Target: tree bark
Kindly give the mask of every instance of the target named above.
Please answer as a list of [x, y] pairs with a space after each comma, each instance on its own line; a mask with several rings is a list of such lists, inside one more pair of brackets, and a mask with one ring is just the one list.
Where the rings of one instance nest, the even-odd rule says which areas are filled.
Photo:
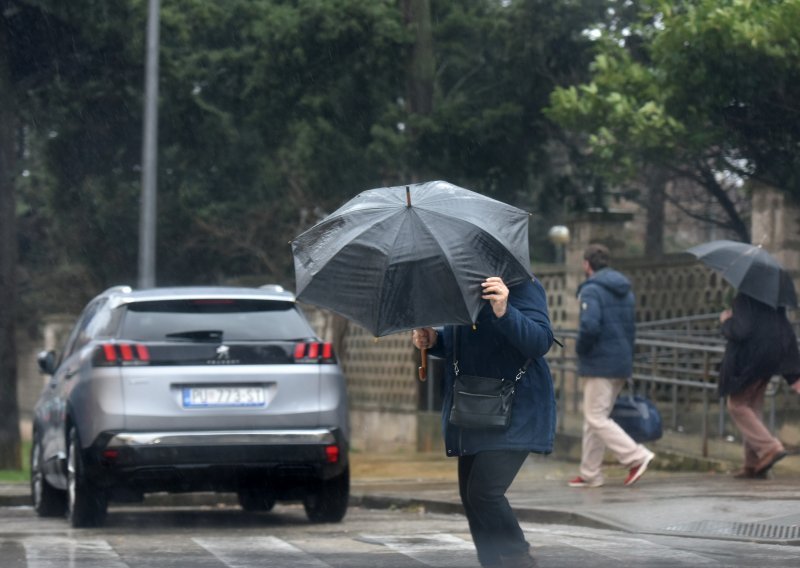
[[404, 11], [406, 24], [415, 31], [415, 40], [409, 67], [407, 89], [409, 110], [413, 113], [424, 115], [428, 115], [432, 112], [435, 75], [435, 65], [432, 30], [430, 0], [404, 0]]
[[645, 256], [649, 258], [655, 257], [659, 257], [663, 255], [663, 243], [665, 216], [665, 188], [667, 181], [666, 175], [661, 172], [656, 172], [648, 177], [648, 193], [646, 206], [647, 216], [645, 243]]
[[10, 75], [9, 54], [5, 27], [0, 24], [0, 469], [21, 469], [21, 442], [17, 393], [17, 356], [15, 332], [17, 238], [15, 225], [16, 211], [14, 188], [14, 170], [16, 154], [15, 133], [16, 118], [13, 111], [15, 107]]

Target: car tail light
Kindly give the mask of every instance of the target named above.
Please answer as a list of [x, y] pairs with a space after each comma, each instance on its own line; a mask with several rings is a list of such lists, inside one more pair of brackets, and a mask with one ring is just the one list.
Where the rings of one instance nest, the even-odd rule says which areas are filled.
[[117, 459], [119, 456], [119, 451], [115, 449], [107, 449], [102, 452], [102, 458], [109, 461], [113, 461]]
[[336, 361], [332, 344], [328, 342], [303, 342], [295, 344], [294, 355], [294, 359], [295, 363], [335, 363]]
[[330, 445], [325, 447], [326, 463], [334, 464], [339, 462], [340, 452], [340, 448], [336, 445]]
[[122, 343], [111, 342], [102, 344], [95, 349], [93, 360], [94, 366], [146, 365], [150, 363], [150, 355], [147, 346], [139, 343]]

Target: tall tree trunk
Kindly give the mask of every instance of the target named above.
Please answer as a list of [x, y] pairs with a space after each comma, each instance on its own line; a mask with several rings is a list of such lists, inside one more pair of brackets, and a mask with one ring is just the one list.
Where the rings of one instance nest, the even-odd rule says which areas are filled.
[[409, 68], [407, 88], [409, 109], [412, 113], [427, 115], [432, 112], [435, 74], [435, 65], [432, 30], [430, 0], [404, 0], [404, 12], [407, 25], [411, 27], [415, 33], [415, 41]]
[[21, 469], [19, 417], [17, 394], [17, 355], [15, 337], [17, 239], [15, 224], [14, 169], [16, 153], [15, 146], [15, 108], [9, 68], [7, 36], [5, 27], [0, 24], [0, 469]]
[[646, 206], [647, 217], [645, 243], [645, 256], [649, 258], [663, 256], [663, 243], [665, 216], [665, 206], [667, 177], [664, 172], [652, 172], [647, 177], [648, 192]]
[[[402, 4], [406, 25], [410, 27], [415, 34], [415, 42], [408, 65], [406, 87], [406, 107], [410, 115], [429, 115], [433, 109], [433, 100], [435, 76], [436, 69], [434, 55], [430, 0], [403, 0]], [[417, 141], [417, 134], [411, 126], [406, 129], [412, 156], [416, 155]], [[415, 182], [419, 180], [423, 172], [416, 171], [413, 166], [408, 174], [408, 181]]]

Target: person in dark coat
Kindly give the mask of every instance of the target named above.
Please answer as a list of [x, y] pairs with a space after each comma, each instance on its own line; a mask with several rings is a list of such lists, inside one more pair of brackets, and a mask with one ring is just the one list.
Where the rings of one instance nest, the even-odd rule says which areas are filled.
[[[549, 367], [544, 358], [554, 340], [543, 286], [535, 279], [508, 288], [500, 277], [491, 277], [482, 282], [483, 298], [489, 300], [480, 313], [475, 326], [460, 326], [456, 335], [454, 326], [446, 326], [442, 329], [424, 328], [412, 331], [412, 341], [417, 348], [428, 348], [432, 355], [446, 357], [443, 385], [442, 425], [447, 456], [458, 457], [458, 474], [460, 495], [481, 566], [496, 568], [527, 568], [536, 566], [527, 542], [505, 494], [530, 452], [545, 454], [552, 452], [556, 422], [556, 408], [553, 383]], [[505, 429], [471, 429], [458, 427], [449, 423], [455, 373], [454, 338], [458, 336], [458, 371], [463, 374], [513, 379], [530, 358], [527, 368], [516, 384], [510, 425]]]
[[727, 396], [727, 407], [732, 419], [742, 434], [744, 450], [744, 467], [735, 476], [742, 478], [765, 478], [770, 469], [787, 454], [782, 442], [773, 436], [762, 420], [764, 396], [768, 383], [773, 375], [782, 375], [795, 391], [800, 392], [800, 357], [795, 334], [783, 307], [774, 308], [742, 293], [737, 293], [731, 308], [720, 313], [721, 332], [728, 341], [720, 368], [718, 390], [721, 397]]

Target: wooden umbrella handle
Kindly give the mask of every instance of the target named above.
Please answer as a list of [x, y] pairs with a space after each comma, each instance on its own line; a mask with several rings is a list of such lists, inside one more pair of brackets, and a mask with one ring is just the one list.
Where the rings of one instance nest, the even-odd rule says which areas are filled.
[[421, 365], [418, 370], [419, 378], [420, 381], [423, 382], [427, 380], [427, 348], [421, 348], [420, 351], [421, 361]]

